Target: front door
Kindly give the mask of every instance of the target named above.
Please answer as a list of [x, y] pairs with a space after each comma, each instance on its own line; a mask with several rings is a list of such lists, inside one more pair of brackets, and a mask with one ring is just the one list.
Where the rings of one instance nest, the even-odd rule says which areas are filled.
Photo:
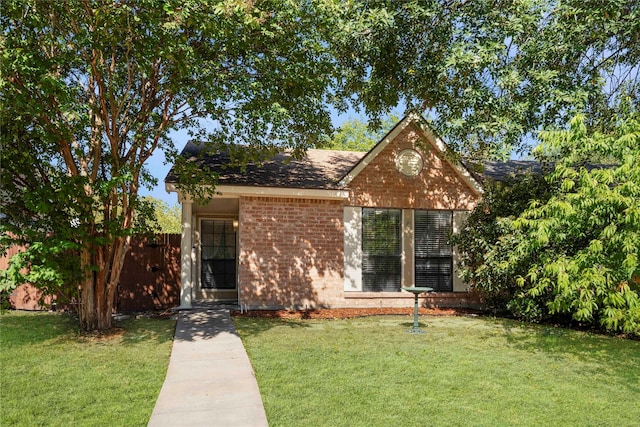
[[201, 224], [200, 288], [202, 298], [210, 298], [218, 300], [237, 300], [236, 281], [236, 233], [233, 220], [213, 219], [202, 219]]

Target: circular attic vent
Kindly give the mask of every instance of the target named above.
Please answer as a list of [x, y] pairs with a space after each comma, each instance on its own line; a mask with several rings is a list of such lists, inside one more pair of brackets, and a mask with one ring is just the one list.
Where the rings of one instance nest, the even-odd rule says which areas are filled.
[[401, 151], [396, 158], [396, 167], [398, 171], [405, 175], [409, 177], [415, 177], [422, 171], [423, 167], [423, 160], [420, 154], [416, 151], [412, 149], [406, 149]]

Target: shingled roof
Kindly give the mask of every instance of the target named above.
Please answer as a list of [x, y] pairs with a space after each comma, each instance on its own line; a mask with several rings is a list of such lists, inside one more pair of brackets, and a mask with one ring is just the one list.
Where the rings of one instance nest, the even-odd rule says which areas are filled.
[[537, 174], [542, 173], [542, 169], [541, 165], [538, 161], [526, 160], [510, 160], [505, 162], [493, 161], [485, 161], [481, 171], [474, 173], [475, 176], [482, 182], [488, 179], [495, 181], [505, 181], [514, 176], [529, 172]]
[[[294, 159], [290, 152], [284, 152], [277, 155], [272, 159], [264, 162], [259, 166], [255, 164], [247, 164], [245, 171], [238, 167], [229, 167], [230, 159], [229, 154], [221, 152], [206, 156], [201, 160], [202, 164], [218, 174], [218, 185], [312, 189], [338, 189], [338, 183], [366, 153], [345, 151], [309, 149], [304, 159]], [[195, 162], [202, 146], [189, 142], [181, 154]], [[179, 178], [172, 169], [165, 179], [165, 183], [177, 183]]]
[[[272, 159], [264, 162], [259, 166], [255, 164], [249, 164], [244, 171], [239, 167], [229, 167], [230, 159], [227, 153], [217, 153], [206, 156], [201, 160], [202, 164], [218, 174], [218, 185], [257, 187], [292, 188], [307, 189], [338, 189], [340, 180], [368, 153], [347, 151], [310, 149], [303, 159], [294, 159], [290, 152], [284, 152], [277, 155]], [[506, 162], [488, 161], [483, 164], [482, 170], [473, 172], [474, 177], [481, 182], [488, 180], [504, 181], [515, 175], [529, 171], [535, 173], [541, 173], [542, 169], [538, 161], [511, 160]], [[181, 154], [195, 162], [203, 147], [190, 141]], [[172, 169], [165, 179], [165, 183], [177, 183], [179, 178]], [[472, 171], [476, 168], [468, 167]]]

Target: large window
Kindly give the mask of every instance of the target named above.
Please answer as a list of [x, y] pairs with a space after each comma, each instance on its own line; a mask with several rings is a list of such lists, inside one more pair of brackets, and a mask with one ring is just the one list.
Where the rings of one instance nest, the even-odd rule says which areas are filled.
[[415, 247], [415, 285], [419, 287], [432, 287], [434, 291], [449, 292], [453, 290], [452, 283], [452, 250], [449, 240], [452, 230], [452, 211], [421, 211], [417, 210], [414, 217], [415, 223], [414, 229]]
[[372, 292], [395, 292], [401, 290], [401, 259], [402, 249], [401, 226], [401, 211], [396, 209], [376, 209], [364, 208], [362, 214], [362, 277], [363, 291]]

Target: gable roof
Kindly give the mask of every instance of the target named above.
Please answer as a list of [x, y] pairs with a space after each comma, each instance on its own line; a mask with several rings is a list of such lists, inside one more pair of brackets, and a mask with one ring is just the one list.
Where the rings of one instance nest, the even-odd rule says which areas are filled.
[[[190, 161], [200, 162], [202, 167], [206, 167], [218, 174], [218, 186], [227, 186], [308, 189], [315, 190], [342, 190], [390, 143], [405, 129], [411, 125], [440, 153], [447, 152], [447, 147], [442, 140], [433, 134], [422, 117], [414, 113], [409, 113], [368, 152], [310, 149], [302, 159], [295, 159], [288, 150], [278, 154], [273, 158], [265, 161], [260, 165], [250, 163], [244, 168], [229, 166], [230, 158], [227, 153], [221, 152], [205, 155], [199, 160], [203, 148], [202, 144], [188, 142], [181, 154]], [[529, 170], [535, 173], [541, 173], [541, 165], [535, 161], [510, 160], [506, 162], [488, 161], [483, 164], [482, 171], [476, 172], [462, 163], [453, 161], [447, 156], [441, 156], [471, 188], [479, 194], [483, 192], [481, 183], [487, 179], [498, 181], [506, 181], [510, 176]], [[179, 183], [179, 177], [172, 168], [164, 180], [167, 185]]]
[[[415, 128], [428, 143], [440, 153], [445, 153], [448, 149], [445, 143], [430, 130], [424, 118], [415, 113], [409, 113], [372, 148], [343, 178], [340, 182], [341, 186], [345, 187], [377, 157], [396, 137], [410, 125], [414, 125]], [[464, 164], [454, 161], [447, 156], [441, 156], [454, 170], [463, 181], [474, 191], [478, 194], [482, 194], [483, 190], [481, 185], [471, 172], [468, 170]]]

